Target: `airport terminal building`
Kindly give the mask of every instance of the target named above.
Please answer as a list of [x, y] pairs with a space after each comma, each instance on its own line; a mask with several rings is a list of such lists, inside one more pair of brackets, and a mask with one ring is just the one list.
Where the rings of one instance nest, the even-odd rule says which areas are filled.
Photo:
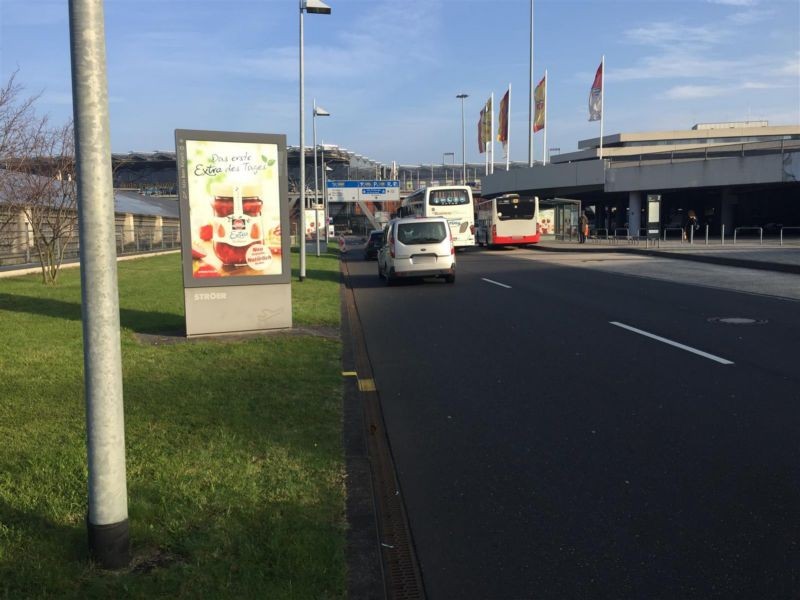
[[701, 226], [708, 225], [710, 235], [718, 235], [723, 227], [730, 234], [735, 228], [762, 227], [766, 231], [784, 226], [800, 226], [800, 126], [770, 126], [766, 121], [698, 124], [690, 130], [615, 134], [597, 138], [580, 141], [577, 151], [553, 156], [549, 164], [498, 172], [481, 179], [483, 196], [494, 196], [510, 192], [538, 196], [543, 205], [555, 206], [557, 231], [566, 231], [577, 223], [578, 209], [587, 211], [593, 229], [599, 233], [640, 236], [647, 225], [644, 214], [648, 196], [657, 195], [661, 201], [661, 229], [682, 227], [689, 211], [695, 211]]

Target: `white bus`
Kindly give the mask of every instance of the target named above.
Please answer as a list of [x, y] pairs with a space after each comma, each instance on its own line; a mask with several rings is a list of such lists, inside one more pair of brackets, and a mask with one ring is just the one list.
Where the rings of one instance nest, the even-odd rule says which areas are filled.
[[403, 199], [399, 212], [399, 216], [418, 216], [425, 217], [440, 216], [446, 218], [450, 227], [454, 245], [457, 248], [475, 245], [474, 226], [474, 210], [472, 192], [470, 186], [432, 186], [419, 189]]
[[540, 242], [539, 215], [539, 206], [538, 197], [529, 197], [523, 198], [516, 194], [507, 194], [494, 198], [480, 200], [477, 205], [476, 238], [478, 245], [484, 245], [488, 247], [496, 245], [521, 245], [534, 244]]

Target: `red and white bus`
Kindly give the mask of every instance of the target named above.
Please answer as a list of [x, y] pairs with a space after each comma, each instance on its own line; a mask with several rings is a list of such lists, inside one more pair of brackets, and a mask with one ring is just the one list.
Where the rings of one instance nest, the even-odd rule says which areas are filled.
[[539, 204], [538, 197], [521, 197], [517, 194], [507, 194], [495, 198], [479, 200], [477, 207], [476, 232], [476, 244], [489, 247], [497, 245], [521, 245], [534, 244], [540, 242], [539, 215]]

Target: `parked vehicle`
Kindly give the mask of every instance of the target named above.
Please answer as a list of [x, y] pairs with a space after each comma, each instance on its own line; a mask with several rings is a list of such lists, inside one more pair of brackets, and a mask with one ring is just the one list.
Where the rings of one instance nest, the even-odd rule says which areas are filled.
[[383, 230], [374, 230], [371, 231], [365, 247], [364, 256], [365, 260], [377, 259], [378, 250], [382, 244], [383, 236]]
[[393, 219], [388, 223], [383, 232], [382, 244], [378, 252], [378, 276], [386, 279], [387, 284], [391, 285], [399, 279], [408, 278], [439, 277], [450, 283], [455, 282], [455, 250], [451, 231], [447, 219], [440, 217], [410, 217]]

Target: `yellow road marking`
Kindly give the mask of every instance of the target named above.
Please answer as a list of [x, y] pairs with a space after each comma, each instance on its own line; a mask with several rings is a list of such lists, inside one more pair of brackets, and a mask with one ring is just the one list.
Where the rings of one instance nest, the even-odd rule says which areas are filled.
[[372, 391], [376, 391], [376, 387], [373, 379], [359, 379], [358, 383], [359, 385], [359, 390], [363, 392]]
[[349, 377], [357, 377], [357, 372], [353, 371], [343, 371], [342, 374], [342, 376]]

